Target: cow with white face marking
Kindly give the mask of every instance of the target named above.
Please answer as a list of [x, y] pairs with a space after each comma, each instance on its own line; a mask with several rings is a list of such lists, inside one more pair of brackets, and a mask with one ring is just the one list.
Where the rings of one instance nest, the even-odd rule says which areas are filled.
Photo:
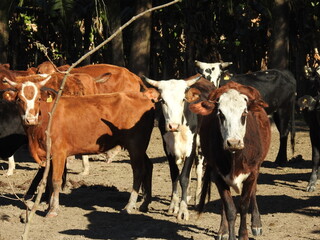
[[207, 101], [203, 101], [196, 104], [191, 104], [190, 109], [194, 112], [204, 116], [201, 126], [200, 135], [201, 147], [205, 158], [207, 162], [207, 167], [204, 176], [204, 181], [201, 198], [199, 206], [199, 211], [203, 211], [206, 196], [209, 192], [211, 178], [213, 177], [223, 203], [220, 228], [218, 232], [218, 239], [223, 239], [236, 240], [235, 225], [237, 210], [232, 198], [230, 188], [241, 195], [239, 200], [240, 224], [239, 235], [238, 239], [245, 240], [249, 240], [248, 235], [246, 219], [250, 202], [252, 206], [252, 222], [251, 226], [253, 235], [260, 235], [262, 232], [262, 225], [256, 199], [256, 192], [257, 180], [259, 173], [259, 169], [268, 152], [271, 139], [270, 121], [264, 109], [267, 105], [261, 98], [260, 93], [252, 87], [242, 85], [231, 81], [227, 84], [210, 93]]
[[203, 75], [206, 79], [210, 81], [217, 87], [219, 87], [222, 74], [223, 74], [225, 68], [226, 68], [232, 64], [232, 62], [223, 62], [209, 63], [201, 62], [197, 60], [196, 59], [195, 64], [199, 71], [199, 73]]
[[[159, 93], [154, 89], [149, 89], [144, 92], [121, 92], [104, 94], [77, 96], [61, 96], [54, 115], [52, 115], [52, 127], [50, 132], [51, 144], [50, 148], [52, 166], [48, 181], [50, 193], [49, 210], [47, 216], [52, 217], [57, 216], [59, 212], [59, 195], [63, 180], [63, 176], [66, 172], [65, 168], [67, 156], [76, 155], [104, 153], [118, 145], [128, 150], [130, 157], [130, 161], [133, 172], [133, 188], [128, 203], [123, 210], [128, 213], [134, 211], [140, 188], [144, 190], [143, 194], [144, 200], [140, 207], [140, 211], [147, 211], [151, 198], [152, 163], [146, 153], [154, 123], [154, 110], [155, 106], [153, 100], [157, 100]], [[14, 99], [21, 113], [23, 123], [28, 139], [29, 149], [32, 156], [37, 163], [42, 166], [46, 165], [47, 148], [46, 143], [49, 115], [56, 100], [57, 94], [49, 89], [41, 89], [47, 79], [35, 84], [8, 82], [16, 92]], [[32, 98], [24, 92], [27, 86], [34, 86], [33, 91], [36, 95], [33, 109], [29, 109], [31, 105], [24, 102]], [[32, 185], [37, 186], [38, 177], [43, 173], [39, 172]]]
[[[266, 108], [267, 114], [271, 115], [279, 132], [279, 140], [280, 144], [278, 153], [275, 161], [278, 165], [282, 166], [286, 164], [288, 160], [287, 157], [287, 145], [289, 132], [291, 136], [291, 147], [292, 153], [294, 153], [295, 137], [295, 123], [294, 118], [296, 95], [296, 81], [292, 73], [288, 70], [268, 69], [269, 70], [260, 71], [244, 74], [238, 74], [232, 75], [230, 79], [221, 78], [219, 85], [216, 87], [222, 86], [231, 81], [233, 81], [245, 85], [251, 86], [257, 89], [260, 93], [263, 99], [269, 106]], [[196, 65], [199, 69], [200, 72], [204, 72], [210, 65], [216, 63], [202, 63], [201, 64], [196, 63]], [[216, 75], [211, 73], [208, 79], [212, 78], [216, 78]]]
[[[172, 185], [172, 190], [171, 203], [169, 207], [169, 213], [173, 213], [177, 214], [178, 219], [189, 220], [189, 214], [187, 204], [187, 191], [190, 173], [193, 162], [196, 161], [197, 169], [198, 184], [196, 194], [196, 202], [197, 204], [201, 189], [202, 167], [203, 157], [198, 155], [199, 145], [198, 133], [201, 121], [201, 117], [191, 112], [188, 107], [190, 103], [206, 97], [214, 86], [210, 82], [198, 75], [189, 78], [188, 80], [176, 79], [157, 81], [145, 78], [148, 83], [156, 88], [160, 93], [159, 99], [162, 107], [162, 114], [159, 121], [159, 126], [163, 139], [164, 149], [169, 162]], [[181, 202], [178, 193], [178, 188], [179, 180], [182, 190]], [[180, 174], [179, 166], [183, 166]]]

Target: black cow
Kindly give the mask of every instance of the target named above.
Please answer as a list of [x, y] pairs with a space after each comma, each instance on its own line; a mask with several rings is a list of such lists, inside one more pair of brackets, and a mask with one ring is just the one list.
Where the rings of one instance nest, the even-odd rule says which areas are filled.
[[24, 130], [21, 123], [21, 119], [17, 108], [15, 103], [7, 102], [6, 100], [0, 99], [0, 158], [5, 159], [9, 158], [9, 166], [8, 170], [6, 174], [8, 175], [12, 175], [14, 170], [15, 166], [13, 158], [13, 154], [23, 145], [27, 144], [27, 138]]
[[296, 81], [291, 72], [284, 70], [269, 69], [269, 70], [253, 72], [253, 73], [233, 75], [229, 80], [221, 79], [220, 86], [224, 85], [231, 80], [241, 84], [251, 86], [255, 88], [260, 92], [263, 99], [269, 106], [266, 110], [268, 115], [272, 115], [274, 121], [279, 132], [280, 138], [280, 147], [275, 162], [282, 167], [287, 161], [287, 144], [289, 132], [291, 132], [291, 140], [292, 152], [294, 152], [295, 124], [294, 118], [296, 95]]
[[309, 95], [306, 95], [298, 99], [297, 103], [301, 110], [303, 114], [305, 120], [309, 127], [309, 134], [312, 147], [312, 160], [313, 164], [312, 171], [306, 191], [310, 192], [315, 191], [318, 178], [320, 178], [320, 102], [320, 95], [313, 97]]

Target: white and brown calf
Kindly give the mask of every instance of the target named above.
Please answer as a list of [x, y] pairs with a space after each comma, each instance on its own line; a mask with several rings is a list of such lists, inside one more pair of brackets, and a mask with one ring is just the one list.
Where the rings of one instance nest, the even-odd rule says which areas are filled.
[[247, 221], [246, 219], [250, 202], [252, 206], [252, 222], [251, 226], [253, 235], [262, 235], [262, 226], [256, 198], [256, 193], [257, 181], [260, 167], [267, 154], [270, 144], [271, 135], [269, 119], [264, 109], [267, 105], [261, 99], [260, 94], [256, 89], [233, 82], [229, 83], [212, 92], [207, 100], [190, 106], [191, 110], [198, 114], [204, 115], [200, 133], [201, 147], [207, 163], [199, 208], [201, 212], [210, 186], [211, 176], [214, 176], [214, 180], [223, 203], [220, 228], [218, 232], [218, 239], [223, 239], [236, 240], [235, 225], [237, 210], [231, 195], [231, 187], [235, 192], [240, 194], [239, 207], [240, 217], [239, 240], [248, 240]]

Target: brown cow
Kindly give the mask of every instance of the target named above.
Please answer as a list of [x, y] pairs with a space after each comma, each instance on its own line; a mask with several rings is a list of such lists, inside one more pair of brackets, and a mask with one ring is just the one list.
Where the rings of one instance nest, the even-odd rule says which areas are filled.
[[[59, 208], [59, 193], [62, 182], [62, 176], [64, 172], [67, 156], [78, 154], [87, 154], [102, 153], [118, 145], [128, 150], [130, 156], [134, 179], [133, 180], [133, 188], [129, 201], [124, 210], [130, 214], [135, 206], [140, 186], [145, 190], [144, 195], [145, 199], [140, 208], [143, 211], [147, 211], [148, 205], [151, 201], [151, 189], [152, 163], [146, 153], [151, 134], [153, 128], [154, 114], [154, 103], [148, 97], [149, 91], [144, 93], [138, 92], [126, 92], [85, 96], [61, 96], [59, 103], [53, 118], [52, 129], [50, 134], [51, 138], [52, 173], [51, 177], [53, 190], [50, 201], [48, 216], [57, 216]], [[48, 98], [55, 99], [56, 94], [39, 90], [45, 85], [47, 80], [36, 83], [29, 82], [25, 83], [16, 83], [9, 80], [9, 84], [17, 90], [18, 107], [22, 113], [23, 123], [26, 129], [29, 143], [29, 149], [36, 162], [43, 166], [45, 164], [46, 150], [46, 137], [45, 132], [47, 128], [48, 120], [48, 113], [51, 109], [54, 101], [47, 101]], [[155, 90], [150, 92], [158, 94]]]
[[[106, 84], [98, 85], [99, 92], [108, 93], [122, 91], [140, 91], [140, 88], [147, 89], [140, 77], [139, 77], [125, 68], [109, 64], [93, 64], [71, 69], [71, 73], [86, 73], [88, 74], [100, 82], [102, 77], [106, 78], [107, 76]], [[67, 71], [70, 66], [66, 65], [58, 67], [55, 66], [51, 63], [47, 61], [43, 63], [38, 66], [38, 73], [45, 74], [51, 74], [58, 71]]]
[[35, 71], [31, 69], [29, 69], [25, 71], [15, 71], [10, 69], [10, 65], [8, 64], [0, 64], [0, 91], [8, 88], [9, 86], [9, 85], [5, 83], [4, 84], [2, 80], [5, 78], [9, 79], [13, 81], [15, 81], [16, 77], [19, 76], [26, 76], [30, 75], [35, 74]]
[[[146, 90], [146, 87], [140, 78], [125, 68], [107, 64], [97, 64], [95, 65], [89, 65], [82, 67], [72, 69], [71, 73], [68, 77], [63, 92], [64, 95], [84, 95], [125, 91], [140, 91], [141, 88]], [[50, 62], [44, 62], [38, 66], [38, 73], [47, 74], [51, 77], [51, 80], [47, 82], [46, 87], [49, 87], [58, 90], [65, 74], [56, 72], [58, 70], [60, 71], [69, 69], [69, 65], [62, 66], [57, 68]], [[11, 69], [11, 71], [7, 71], [5, 77], [16, 82], [25, 82], [29, 81], [34, 82], [45, 80], [45, 76], [41, 75], [35, 75], [20, 77], [16, 77]], [[81, 175], [89, 175], [89, 165], [88, 156], [82, 156], [84, 169]], [[108, 161], [111, 161], [114, 156], [122, 149], [117, 145], [113, 151], [109, 151], [107, 155]], [[2, 82], [2, 89], [7, 89], [9, 86]]]
[[199, 211], [203, 210], [205, 199], [209, 189], [211, 173], [213, 173], [215, 183], [218, 189], [223, 205], [220, 228], [218, 232], [218, 238], [223, 239], [236, 240], [235, 227], [235, 222], [237, 213], [237, 209], [234, 205], [230, 190], [232, 187], [237, 193], [241, 193], [239, 210], [240, 212], [240, 220], [239, 239], [244, 240], [249, 240], [248, 235], [246, 219], [250, 202], [251, 200], [252, 208], [252, 223], [251, 227], [254, 235], [261, 235], [262, 231], [262, 226], [259, 212], [256, 200], [256, 186], [260, 167], [267, 154], [270, 144], [271, 133], [270, 128], [270, 121], [264, 109], [268, 105], [261, 100], [260, 94], [255, 88], [239, 84], [231, 81], [225, 85], [215, 90], [209, 95], [208, 100], [192, 105], [191, 110], [204, 116], [200, 132], [201, 147], [207, 163], [205, 174]]

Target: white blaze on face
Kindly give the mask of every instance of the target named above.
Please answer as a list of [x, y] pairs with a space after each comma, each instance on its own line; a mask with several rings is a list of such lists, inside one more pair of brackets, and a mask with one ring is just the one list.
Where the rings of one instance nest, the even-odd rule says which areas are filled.
[[221, 63], [206, 63], [197, 61], [196, 64], [197, 67], [201, 70], [201, 74], [207, 79], [212, 82], [215, 86], [219, 86], [221, 74], [222, 74], [222, 70]]
[[180, 126], [187, 123], [184, 115], [185, 103], [185, 94], [187, 87], [188, 89], [187, 81], [181, 80], [163, 80], [157, 82], [159, 83], [158, 87], [159, 93], [160, 91], [162, 101], [161, 102], [163, 114], [165, 119], [166, 127], [166, 131], [178, 131]]
[[219, 116], [221, 134], [223, 139], [223, 143], [224, 149], [232, 151], [242, 149], [244, 146], [244, 141], [243, 141], [246, 131], [246, 117], [248, 112], [247, 107], [248, 97], [245, 95], [240, 93], [234, 89], [230, 89], [230, 90], [220, 96], [218, 104], [218, 118]]
[[38, 99], [39, 94], [39, 90], [34, 82], [26, 82], [22, 84], [22, 86], [21, 91], [19, 95], [19, 98], [22, 103], [23, 107], [22, 107], [24, 112], [22, 116], [21, 116], [24, 122], [30, 125], [35, 124], [38, 120], [39, 112], [35, 108], [35, 104]]
[[200, 72], [206, 79], [210, 81], [217, 87], [219, 87], [220, 83], [221, 76], [223, 72], [223, 69], [227, 67], [233, 63], [231, 62], [224, 62], [208, 63], [197, 61], [195, 61], [195, 65], [197, 66], [200, 71]]

